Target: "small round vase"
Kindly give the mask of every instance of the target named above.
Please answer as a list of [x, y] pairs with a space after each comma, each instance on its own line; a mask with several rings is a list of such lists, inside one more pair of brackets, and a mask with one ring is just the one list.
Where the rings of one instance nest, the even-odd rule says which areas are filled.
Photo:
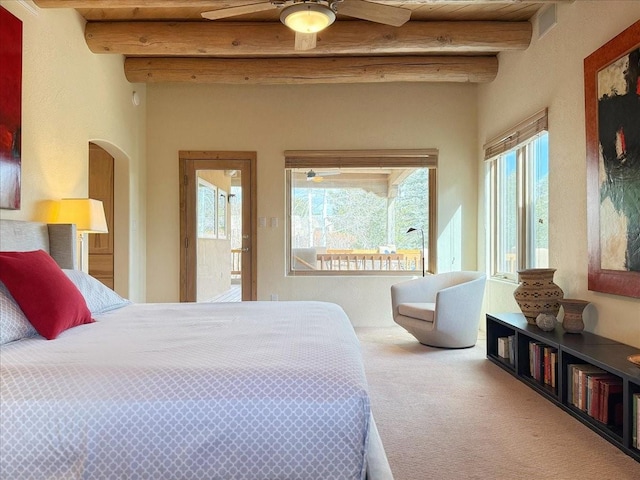
[[564, 329], [567, 333], [581, 333], [584, 329], [584, 324], [582, 315], [585, 308], [590, 302], [578, 299], [562, 299], [558, 301], [563, 308], [564, 314], [562, 325]]
[[526, 319], [529, 324], [536, 324], [535, 320], [540, 313], [550, 313], [557, 317], [560, 305], [557, 301], [563, 297], [563, 292], [561, 288], [553, 282], [553, 276], [556, 269], [546, 268], [540, 268], [536, 269], [518, 270], [520, 283], [513, 293], [515, 299]]
[[554, 330], [557, 323], [557, 319], [556, 316], [550, 313], [540, 313], [536, 318], [536, 324], [541, 330], [549, 332]]

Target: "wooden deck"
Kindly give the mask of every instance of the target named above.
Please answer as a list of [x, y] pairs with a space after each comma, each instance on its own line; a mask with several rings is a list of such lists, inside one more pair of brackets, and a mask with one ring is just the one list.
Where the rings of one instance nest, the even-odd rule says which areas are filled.
[[219, 302], [238, 302], [242, 301], [241, 298], [241, 284], [232, 284], [230, 289], [228, 291], [221, 294], [213, 298], [210, 302], [218, 303]]

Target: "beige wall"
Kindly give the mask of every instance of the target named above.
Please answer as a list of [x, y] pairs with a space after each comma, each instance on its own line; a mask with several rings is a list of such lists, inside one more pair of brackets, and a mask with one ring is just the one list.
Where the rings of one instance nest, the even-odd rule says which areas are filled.
[[289, 149], [439, 148], [438, 176], [438, 248], [443, 252], [439, 267], [441, 271], [459, 268], [476, 269], [477, 178], [476, 147], [476, 86], [435, 84], [381, 85], [256, 86], [154, 85], [148, 86], [148, 265], [163, 265], [162, 275], [148, 267], [148, 301], [176, 301], [179, 297], [179, 219], [178, 150], [248, 150], [257, 152], [258, 216], [279, 219], [278, 228], [258, 228], [258, 298], [264, 300], [276, 293], [281, 300], [324, 300], [338, 303], [346, 310], [355, 325], [392, 325], [389, 285], [403, 279], [397, 277], [339, 278], [285, 277], [285, 184], [283, 151]]
[[[581, 1], [558, 5], [556, 26], [540, 39], [535, 38], [528, 50], [522, 53], [499, 54], [499, 74], [494, 82], [480, 87], [478, 108], [479, 134], [479, 158], [481, 158], [481, 145], [490, 138], [544, 107], [549, 107], [550, 183], [550, 265], [557, 269], [554, 280], [564, 289], [565, 297], [585, 299], [593, 303], [585, 312], [586, 329], [640, 348], [640, 300], [624, 297], [587, 291], [587, 269], [586, 164], [583, 65], [584, 58], [640, 18], [640, 1]], [[500, 312], [518, 310], [512, 295], [515, 284], [491, 280], [487, 286], [486, 311]], [[484, 259], [486, 250], [484, 216], [484, 177], [480, 166], [479, 258]]]
[[[16, 1], [1, 1], [0, 5], [23, 21], [22, 180], [22, 208], [16, 211], [0, 210], [0, 218], [24, 220], [46, 220], [47, 201], [67, 197], [86, 197], [88, 189], [88, 143], [94, 141], [116, 157], [116, 228], [119, 233], [116, 239], [116, 290], [137, 301], [145, 298], [144, 227], [145, 201], [145, 121], [146, 85], [131, 85], [124, 77], [122, 56], [98, 56], [89, 51], [84, 40], [84, 20], [73, 10], [42, 10], [34, 7], [34, 14]], [[142, 98], [142, 105], [136, 108], [131, 101], [132, 90], [137, 90]]]
[[[121, 56], [92, 55], [83, 40], [83, 20], [71, 10], [37, 10], [36, 16], [15, 1], [0, 1], [1, 5], [20, 18], [24, 26], [23, 83], [22, 210], [0, 210], [0, 218], [42, 220], [46, 200], [87, 195], [88, 141], [98, 143], [116, 157], [116, 217], [119, 234], [116, 240], [116, 289], [136, 301], [176, 301], [179, 293], [178, 149], [252, 150], [258, 153], [258, 216], [279, 218], [279, 226], [258, 229], [258, 297], [267, 300], [273, 292], [283, 300], [310, 299], [333, 301], [343, 306], [356, 325], [391, 325], [389, 286], [400, 278], [287, 278], [284, 274], [284, 197], [283, 150], [297, 149], [437, 148], [441, 151], [438, 175], [438, 271], [485, 268], [484, 179], [481, 150], [484, 141], [542, 107], [549, 107], [551, 170], [551, 264], [557, 269], [556, 280], [568, 296], [590, 299], [594, 306], [587, 311], [587, 329], [640, 347], [639, 300], [587, 291], [585, 151], [582, 60], [597, 48], [640, 17], [640, 2], [628, 1], [574, 2], [558, 6], [558, 25], [524, 52], [501, 54], [499, 78], [487, 85], [415, 84], [295, 86], [225, 86], [131, 85], [124, 79]], [[512, 298], [513, 284], [489, 282], [487, 311], [512, 311], [518, 308]], [[130, 102], [133, 89], [141, 95], [142, 104], [137, 108]]]

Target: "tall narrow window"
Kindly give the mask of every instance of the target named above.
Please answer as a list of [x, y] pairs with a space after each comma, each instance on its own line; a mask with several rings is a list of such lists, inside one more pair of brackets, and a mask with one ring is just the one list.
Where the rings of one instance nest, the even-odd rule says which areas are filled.
[[424, 269], [433, 272], [434, 258], [432, 235], [435, 216], [435, 170], [438, 151], [432, 150], [285, 152], [285, 162], [288, 186], [288, 273], [299, 275], [364, 275], [371, 274], [414, 275]]
[[549, 168], [548, 145], [548, 133], [542, 132], [528, 144], [527, 153], [528, 168], [526, 170], [528, 177], [528, 188], [530, 200], [530, 209], [526, 218], [529, 223], [527, 231], [531, 233], [528, 237], [531, 243], [527, 249], [529, 256], [526, 265], [539, 268], [545, 268], [549, 266], [548, 262], [549, 246], [548, 238], [549, 230], [549, 213], [548, 209], [549, 191]]
[[496, 203], [495, 207], [496, 231], [496, 249], [495, 268], [497, 272], [506, 273], [515, 273], [517, 264], [518, 218], [517, 187], [517, 165], [516, 152], [513, 151], [497, 158], [495, 162], [496, 178]]
[[526, 268], [543, 268], [548, 267], [549, 246], [548, 241], [549, 218], [548, 213], [548, 181], [549, 169], [547, 115], [545, 110], [531, 117], [485, 146], [485, 157], [489, 163], [491, 184], [488, 210], [491, 214], [490, 242], [491, 248], [491, 270], [492, 276], [516, 280], [518, 270]]

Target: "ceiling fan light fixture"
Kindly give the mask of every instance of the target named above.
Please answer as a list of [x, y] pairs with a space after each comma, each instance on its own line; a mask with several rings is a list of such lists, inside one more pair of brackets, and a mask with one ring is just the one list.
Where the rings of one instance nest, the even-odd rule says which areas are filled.
[[286, 7], [282, 12], [280, 18], [281, 22], [296, 32], [303, 33], [315, 33], [324, 29], [333, 23], [336, 17], [334, 12], [326, 5], [315, 3], [309, 3], [305, 2], [296, 4]]
[[306, 173], [306, 177], [307, 181], [310, 181], [318, 183], [323, 181], [323, 176], [318, 174], [311, 169]]

